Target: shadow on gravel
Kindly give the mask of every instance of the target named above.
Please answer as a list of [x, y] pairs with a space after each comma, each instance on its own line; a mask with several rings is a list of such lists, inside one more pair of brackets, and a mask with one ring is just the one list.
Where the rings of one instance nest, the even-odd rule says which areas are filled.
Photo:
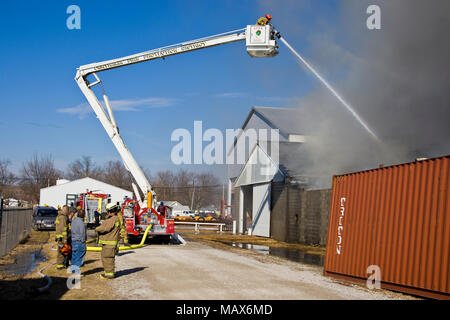
[[118, 271], [115, 274], [115, 276], [116, 278], [127, 275], [137, 272], [141, 271], [147, 268], [148, 267], [137, 267], [135, 268], [134, 268]]
[[99, 267], [97, 268], [96, 268], [82, 272], [82, 275], [85, 276], [92, 274], [101, 273], [103, 273], [104, 269]]
[[29, 279], [7, 280], [0, 280], [0, 300], [58, 300], [69, 290], [67, 287], [67, 278], [61, 277], [52, 277], [52, 285], [46, 292], [40, 293], [37, 292], [37, 288], [43, 287], [47, 282], [43, 279]]
[[119, 252], [118, 256], [121, 256], [129, 254], [134, 253], [134, 251], [126, 251], [124, 252]]
[[91, 259], [89, 260], [87, 260], [83, 262], [83, 266], [86, 265], [96, 262], [98, 260]]

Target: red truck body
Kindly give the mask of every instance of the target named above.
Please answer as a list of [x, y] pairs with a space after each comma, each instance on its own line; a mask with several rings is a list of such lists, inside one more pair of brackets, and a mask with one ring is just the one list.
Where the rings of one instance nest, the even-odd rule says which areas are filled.
[[138, 237], [143, 235], [149, 224], [153, 225], [152, 226], [149, 232], [149, 236], [166, 236], [168, 237], [174, 233], [174, 220], [167, 218], [165, 213], [161, 214], [152, 208], [145, 208], [141, 209], [137, 201], [133, 199], [126, 199], [122, 206], [122, 212], [127, 234], [132, 237]]
[[89, 192], [85, 192], [87, 193], [82, 193], [77, 195], [75, 205], [81, 207], [81, 209], [85, 211], [85, 220], [90, 228], [96, 224], [95, 217], [95, 210], [100, 214], [106, 211], [106, 206], [111, 200], [109, 194], [104, 194]]

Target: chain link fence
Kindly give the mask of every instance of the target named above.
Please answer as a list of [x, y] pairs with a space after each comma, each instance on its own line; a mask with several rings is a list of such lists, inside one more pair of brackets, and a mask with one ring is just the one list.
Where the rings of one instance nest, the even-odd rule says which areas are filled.
[[4, 208], [3, 203], [3, 199], [1, 199], [0, 208], [0, 257], [2, 257], [14, 248], [31, 233], [32, 225], [32, 219], [33, 209], [29, 208]]

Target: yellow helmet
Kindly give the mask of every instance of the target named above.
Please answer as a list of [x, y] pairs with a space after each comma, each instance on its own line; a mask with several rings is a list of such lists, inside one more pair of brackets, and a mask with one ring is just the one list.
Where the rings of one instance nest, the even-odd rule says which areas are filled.
[[109, 212], [119, 212], [121, 208], [120, 207], [120, 206], [113, 203], [109, 203], [106, 207], [106, 210]]

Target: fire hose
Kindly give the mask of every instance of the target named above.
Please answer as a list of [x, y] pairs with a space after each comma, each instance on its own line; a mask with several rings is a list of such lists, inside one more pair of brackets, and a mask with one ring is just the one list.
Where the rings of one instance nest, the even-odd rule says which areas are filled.
[[[52, 283], [52, 279], [48, 276], [42, 273], [42, 272], [50, 266], [56, 264], [54, 263], [50, 263], [45, 266], [38, 271], [38, 275], [42, 278], [46, 280], [48, 282], [42, 287], [33, 289], [32, 293], [41, 293], [47, 290], [48, 290]], [[119, 251], [141, 248], [145, 243], [146, 238], [152, 226], [153, 225], [149, 225], [146, 229], [140, 244], [136, 245], [118, 247]], [[102, 251], [102, 247], [86, 247], [87, 251]], [[93, 239], [86, 241], [86, 243], [90, 243], [95, 241], [97, 239]], [[56, 248], [52, 248], [53, 251]]]
[[[135, 245], [131, 245], [118, 247], [119, 252], [120, 251], [129, 250], [140, 248], [145, 244], [146, 237], [152, 226], [151, 223], [146, 229], [144, 233], [143, 237], [140, 243], [140, 244]], [[95, 251], [97, 252], [102, 251], [102, 247], [93, 247], [87, 246], [86, 249], [88, 251]], [[92, 242], [96, 240], [94, 238], [93, 240], [89, 240], [89, 242]]]
[[50, 266], [56, 264], [54, 263], [50, 263], [39, 270], [38, 273], [39, 276], [47, 281], [46, 285], [45, 285], [42, 287], [34, 289], [34, 293], [41, 293], [45, 291], [51, 286], [52, 282], [52, 278], [42, 273], [44, 270]]

